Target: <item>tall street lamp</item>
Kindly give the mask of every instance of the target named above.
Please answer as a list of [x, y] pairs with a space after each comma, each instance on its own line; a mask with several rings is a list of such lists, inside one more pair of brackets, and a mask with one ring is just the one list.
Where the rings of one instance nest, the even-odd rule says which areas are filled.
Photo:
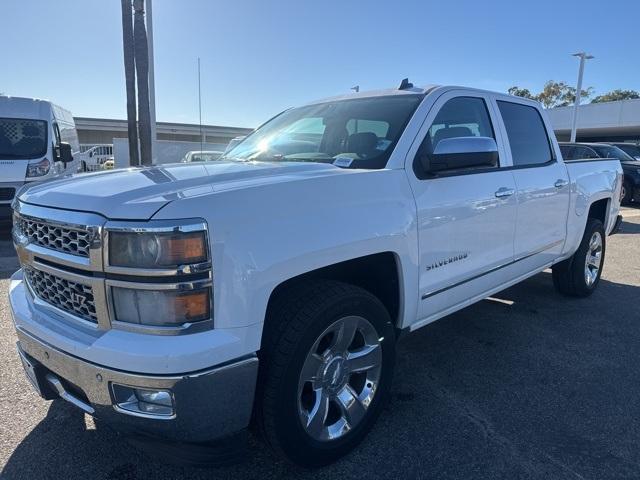
[[574, 53], [573, 56], [580, 57], [580, 63], [574, 107], [572, 123], [571, 135], [570, 142], [576, 142], [577, 121], [579, 105], [580, 105], [582, 85], [585, 61], [589, 59], [593, 59], [594, 57], [584, 52]]

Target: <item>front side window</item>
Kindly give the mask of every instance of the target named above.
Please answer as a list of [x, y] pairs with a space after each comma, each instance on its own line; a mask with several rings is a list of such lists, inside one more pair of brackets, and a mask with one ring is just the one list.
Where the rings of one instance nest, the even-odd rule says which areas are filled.
[[46, 154], [47, 148], [47, 124], [45, 121], [28, 119], [0, 118], [0, 159], [30, 159], [42, 157]]
[[402, 132], [424, 96], [420, 94], [403, 94], [357, 99], [339, 100], [296, 108], [286, 111], [265, 124], [226, 153], [224, 159], [243, 161], [336, 163], [344, 167], [372, 169], [384, 168]]
[[569, 145], [560, 145], [562, 156], [565, 161], [591, 159], [598, 158], [598, 156], [591, 148], [583, 146], [577, 145], [573, 146]]
[[606, 146], [595, 146], [593, 147], [596, 152], [600, 158], [614, 158], [623, 161], [634, 161], [634, 158], [629, 155], [623, 151], [619, 148], [614, 146]]
[[615, 145], [629, 155], [636, 158], [636, 159], [640, 159], [640, 146], [633, 144], [618, 144], [620, 145]]
[[534, 166], [548, 163], [554, 160], [550, 143], [545, 126], [537, 109], [531, 106], [505, 101], [498, 101], [497, 103], [504, 122], [511, 151], [514, 166]]
[[457, 97], [449, 100], [442, 106], [435, 118], [424, 140], [421, 148], [425, 148], [425, 152], [432, 153], [441, 140], [450, 138], [475, 136], [495, 138], [493, 128], [484, 99], [473, 97]]

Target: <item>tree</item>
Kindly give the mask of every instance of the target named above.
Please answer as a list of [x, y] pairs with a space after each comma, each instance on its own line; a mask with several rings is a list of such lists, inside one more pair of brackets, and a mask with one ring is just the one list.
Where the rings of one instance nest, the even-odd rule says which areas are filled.
[[127, 111], [128, 138], [130, 165], [139, 165], [138, 150], [137, 118], [136, 105], [134, 46], [132, 18], [132, 9], [131, 0], [121, 0], [123, 35], [123, 45]]
[[[539, 93], [534, 95], [527, 89], [514, 86], [508, 89], [508, 93], [538, 101], [546, 108], [551, 108], [555, 107], [572, 105], [575, 101], [576, 95], [576, 88], [570, 86], [565, 82], [558, 82], [550, 80], [545, 83], [543, 90]], [[589, 98], [594, 90], [590, 87], [581, 91], [581, 98]]]
[[146, 29], [144, 14], [144, 0], [133, 0], [134, 10], [134, 32], [135, 60], [137, 84], [138, 96], [138, 106], [139, 126], [138, 130], [140, 142], [140, 157], [142, 165], [152, 165], [151, 138], [151, 121], [149, 97], [149, 86], [148, 82], [149, 72], [149, 66], [148, 47]]
[[522, 88], [515, 86], [512, 87], [508, 89], [508, 94], [518, 96], [530, 99], [535, 99], [534, 95], [531, 94], [530, 90], [526, 89], [527, 88]]
[[640, 98], [640, 92], [633, 90], [627, 90], [617, 89], [598, 96], [593, 99], [590, 103], [599, 103], [606, 102], [623, 100], [628, 99], [636, 99]]

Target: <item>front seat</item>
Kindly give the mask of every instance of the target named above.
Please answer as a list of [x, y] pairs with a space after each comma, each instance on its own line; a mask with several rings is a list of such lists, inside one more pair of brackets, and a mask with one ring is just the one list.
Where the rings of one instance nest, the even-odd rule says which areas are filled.
[[351, 153], [355, 153], [362, 158], [369, 158], [376, 155], [377, 151], [376, 149], [378, 142], [378, 138], [376, 134], [372, 132], [361, 132], [350, 135], [347, 141], [347, 152]]

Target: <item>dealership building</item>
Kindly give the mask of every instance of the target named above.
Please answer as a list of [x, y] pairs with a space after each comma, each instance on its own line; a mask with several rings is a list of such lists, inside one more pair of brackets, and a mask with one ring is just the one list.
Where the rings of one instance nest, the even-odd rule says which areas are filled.
[[[80, 144], [86, 146], [114, 143], [114, 139], [121, 138], [127, 138], [127, 120], [122, 120], [79, 117], [74, 117]], [[200, 126], [196, 124], [157, 122], [156, 127], [157, 139], [175, 142], [200, 142]], [[228, 144], [230, 140], [236, 137], [246, 135], [253, 130], [246, 128], [209, 125], [202, 125], [203, 143], [218, 144]]]
[[[577, 127], [577, 141], [590, 142], [604, 142], [608, 141], [631, 142], [640, 142], [640, 98], [602, 103], [596, 103], [584, 104], [579, 107]], [[571, 130], [574, 106], [560, 107], [547, 110], [550, 119], [554, 130], [559, 141], [569, 141]]]

